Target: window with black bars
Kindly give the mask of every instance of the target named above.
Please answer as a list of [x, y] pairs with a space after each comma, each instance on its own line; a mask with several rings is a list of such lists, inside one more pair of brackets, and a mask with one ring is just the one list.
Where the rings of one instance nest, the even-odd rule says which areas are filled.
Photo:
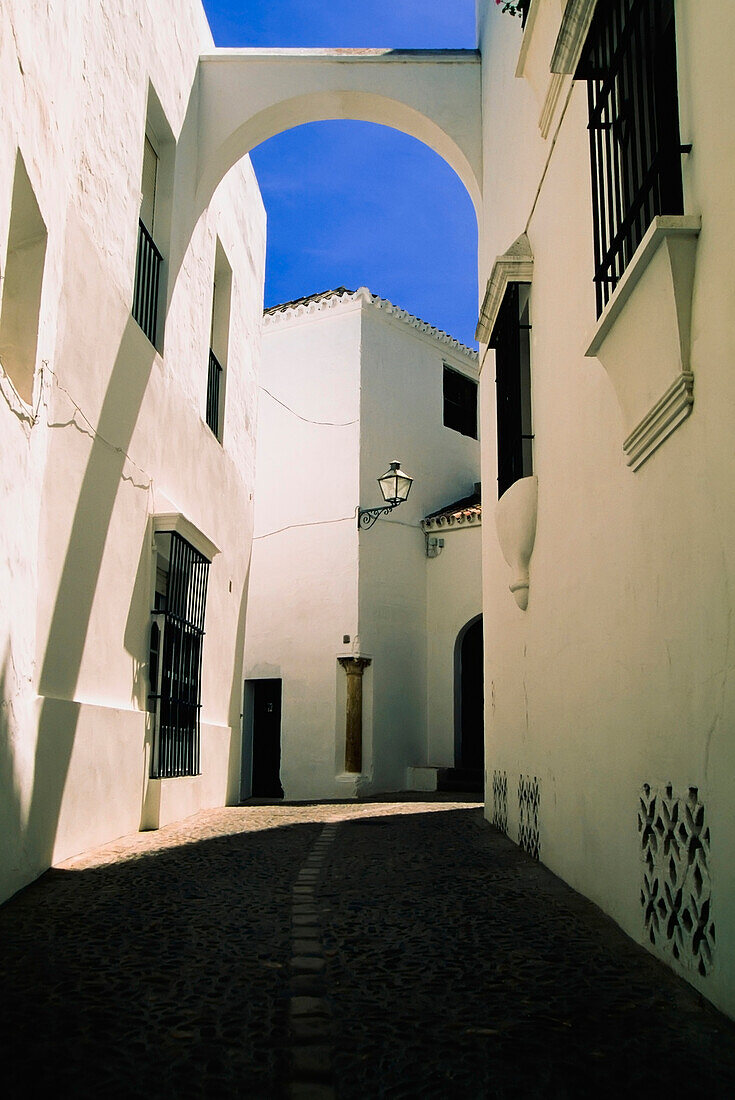
[[177, 533], [157, 533], [156, 591], [151, 629], [149, 675], [151, 688], [149, 708], [156, 718], [151, 771], [152, 779], [196, 775], [200, 773], [201, 666], [209, 561]]
[[141, 219], [138, 231], [138, 248], [137, 252], [132, 315], [152, 344], [156, 344], [160, 271], [162, 256]]
[[216, 437], [220, 438], [220, 384], [222, 373], [222, 367], [214, 352], [210, 348], [209, 357], [206, 410], [206, 422]]
[[596, 306], [599, 317], [655, 215], [684, 213], [678, 109], [674, 0], [599, 0], [575, 77], [587, 80], [595, 253]]
[[530, 284], [510, 282], [507, 286], [488, 345], [495, 350], [496, 378], [498, 479], [498, 494], [499, 498], [516, 480], [533, 474], [530, 359]]
[[153, 238], [156, 215], [156, 204], [158, 181], [158, 157], [150, 139], [146, 135], [144, 146], [140, 209], [132, 315], [150, 341], [155, 347], [157, 335], [159, 290], [162, 256]]
[[445, 426], [472, 438], [477, 438], [477, 382], [444, 364], [443, 379], [443, 422]]

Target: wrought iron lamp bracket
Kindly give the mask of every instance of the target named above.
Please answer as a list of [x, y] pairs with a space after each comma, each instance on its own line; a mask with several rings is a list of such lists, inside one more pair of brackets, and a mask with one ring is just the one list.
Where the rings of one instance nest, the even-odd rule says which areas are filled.
[[374, 508], [368, 509], [358, 509], [358, 529], [366, 530], [372, 527], [380, 516], [389, 513], [403, 501], [397, 501], [397, 502]]

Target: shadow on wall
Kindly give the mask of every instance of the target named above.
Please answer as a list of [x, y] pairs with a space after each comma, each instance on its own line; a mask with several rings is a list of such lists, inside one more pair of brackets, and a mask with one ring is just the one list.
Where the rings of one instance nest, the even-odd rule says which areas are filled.
[[[74, 699], [108, 531], [128, 450], [155, 358], [152, 345], [141, 355], [144, 340], [135, 321], [128, 316], [110, 377], [77, 502], [39, 678], [39, 694], [45, 696], [39, 717], [33, 790], [27, 826], [27, 844], [40, 868], [49, 865], [52, 860], [62, 801], [77, 728], [80, 706]], [[68, 318], [60, 360], [73, 353], [75, 331], [85, 324], [87, 315]], [[109, 301], [99, 311], [103, 318], [111, 312]], [[87, 346], [82, 337], [78, 345]], [[113, 448], [105, 440], [115, 441]]]
[[228, 767], [227, 800], [230, 805], [240, 801], [240, 793], [242, 754], [242, 715], [244, 683], [243, 675], [244, 646], [252, 548], [252, 544], [249, 549], [248, 561], [240, 599], [233, 662], [233, 666], [228, 713], [228, 720], [231, 731]]
[[148, 704], [149, 680], [148, 660], [149, 662], [148, 643], [151, 603], [151, 579], [152, 557], [151, 543], [152, 537], [149, 523], [147, 525], [141, 548], [124, 635], [124, 647], [131, 657], [132, 673], [131, 702], [142, 711], [146, 711]]
[[[11, 673], [12, 665], [9, 642], [0, 671], [0, 836], [3, 840], [3, 846], [8, 846], [12, 853], [15, 840], [19, 843], [22, 835], [22, 816], [21, 793], [16, 772], [14, 753], [14, 722], [12, 693], [15, 686]], [[21, 884], [19, 880], [18, 853], [13, 853], [7, 871], [8, 879], [7, 884], [0, 879], [0, 897], [12, 892]]]

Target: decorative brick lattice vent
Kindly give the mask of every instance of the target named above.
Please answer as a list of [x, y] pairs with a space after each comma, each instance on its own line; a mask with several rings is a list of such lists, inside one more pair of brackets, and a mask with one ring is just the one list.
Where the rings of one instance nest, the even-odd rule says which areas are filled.
[[518, 787], [519, 819], [518, 844], [533, 858], [539, 859], [540, 850], [539, 823], [540, 786], [538, 778], [520, 775]]
[[495, 827], [507, 834], [507, 772], [494, 770], [493, 775], [492, 787], [493, 795], [493, 807], [492, 822]]
[[652, 944], [666, 949], [681, 963], [695, 968], [704, 977], [711, 969], [715, 940], [715, 927], [712, 919], [711, 884], [709, 869], [710, 832], [706, 823], [705, 808], [695, 787], [690, 787], [686, 797], [675, 796], [671, 784], [658, 791], [644, 783], [640, 797], [638, 818], [643, 866], [643, 882], [641, 900], [646, 930]]

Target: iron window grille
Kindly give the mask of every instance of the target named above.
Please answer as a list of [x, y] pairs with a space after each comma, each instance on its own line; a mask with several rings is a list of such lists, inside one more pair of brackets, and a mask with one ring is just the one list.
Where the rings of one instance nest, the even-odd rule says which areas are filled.
[[215, 436], [219, 439], [220, 406], [220, 386], [223, 367], [210, 347], [209, 358], [206, 412], [206, 421]]
[[444, 364], [443, 381], [443, 421], [444, 425], [460, 433], [473, 438], [477, 438], [477, 382]]
[[153, 239], [143, 222], [139, 218], [138, 240], [132, 313], [135, 319], [151, 343], [155, 345], [157, 329], [160, 274], [162, 256]]
[[599, 0], [575, 77], [587, 80], [595, 255], [596, 312], [600, 315], [655, 215], [684, 213], [678, 109], [674, 0]]
[[201, 666], [209, 561], [177, 533], [157, 534], [161, 559], [168, 553], [167, 567], [158, 566], [155, 603], [152, 614], [149, 670], [150, 682], [149, 709], [154, 715], [154, 736], [150, 777], [161, 778], [198, 775], [200, 771]]
[[530, 284], [511, 282], [507, 287], [489, 343], [496, 353], [496, 376], [498, 491], [499, 498], [517, 480], [533, 473], [530, 362]]

